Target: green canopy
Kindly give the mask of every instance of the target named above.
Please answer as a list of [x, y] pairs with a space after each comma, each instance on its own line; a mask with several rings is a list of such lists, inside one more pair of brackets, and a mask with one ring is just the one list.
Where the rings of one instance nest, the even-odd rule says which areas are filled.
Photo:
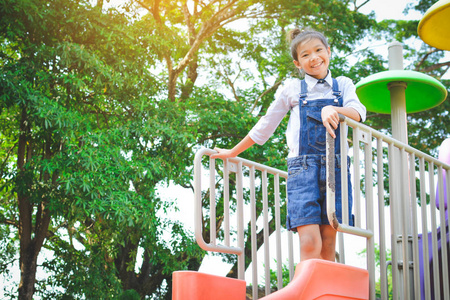
[[413, 71], [403, 70], [393, 70], [389, 71], [385, 71], [366, 77], [356, 84], [356, 92], [360, 100], [366, 107], [368, 111], [387, 114], [391, 114], [390, 95], [388, 88], [388, 83], [398, 81], [404, 82], [408, 85], [405, 91], [406, 107], [406, 113], [413, 113], [426, 110], [436, 106], [443, 102], [447, 96], [447, 90], [439, 81], [425, 74]]

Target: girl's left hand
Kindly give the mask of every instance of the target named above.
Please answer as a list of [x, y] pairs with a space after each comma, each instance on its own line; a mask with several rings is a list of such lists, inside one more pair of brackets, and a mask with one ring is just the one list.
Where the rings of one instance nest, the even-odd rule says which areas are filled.
[[321, 115], [323, 124], [326, 128], [327, 132], [334, 138], [336, 138], [335, 129], [337, 129], [339, 124], [339, 116], [337, 111], [334, 106], [329, 105], [322, 108]]

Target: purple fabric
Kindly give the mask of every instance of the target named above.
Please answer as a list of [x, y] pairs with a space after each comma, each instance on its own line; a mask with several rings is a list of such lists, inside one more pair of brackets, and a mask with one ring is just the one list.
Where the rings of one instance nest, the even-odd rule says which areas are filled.
[[[428, 235], [428, 249], [429, 247], [428, 259], [430, 267], [430, 272], [431, 298], [434, 299], [434, 281], [433, 274], [434, 262], [438, 263], [440, 267], [439, 269], [439, 273], [441, 296], [443, 293], [442, 262], [441, 246], [444, 241], [447, 245], [447, 260], [450, 264], [449, 232], [448, 222], [447, 201], [447, 191], [445, 171], [443, 169], [443, 179], [444, 187], [443, 200], [446, 219], [446, 239], [443, 241], [441, 235], [441, 228], [437, 228], [438, 252], [438, 258], [433, 258], [432, 238], [431, 231]], [[424, 279], [424, 262], [423, 237], [421, 233], [419, 236], [419, 252], [420, 272], [421, 294], [421, 299], [425, 300]], [[450, 164], [450, 138], [446, 138], [441, 145], [439, 151], [439, 160], [445, 162], [446, 164]], [[437, 184], [436, 189], [436, 207], [440, 210], [440, 202], [439, 187]], [[446, 284], [450, 285], [450, 280]]]
[[[439, 149], [439, 160], [445, 163], [450, 165], [450, 138], [446, 138], [442, 143]], [[444, 202], [446, 213], [447, 215], [447, 194], [446, 177], [445, 170], [443, 170], [443, 181], [444, 188], [443, 186], [444, 194], [443, 192], [444, 199], [443, 203]], [[436, 190], [436, 204], [437, 208], [440, 208], [440, 197], [438, 189], [439, 188], [437, 185]]]
[[[438, 257], [437, 259], [433, 257], [433, 253], [432, 236], [431, 232], [428, 233], [428, 247], [429, 249], [428, 258], [430, 269], [430, 277], [431, 295], [431, 299], [434, 299], [434, 281], [433, 274], [434, 262], [439, 263], [439, 274], [441, 295], [443, 294], [443, 290], [442, 265], [442, 259], [441, 248], [443, 240], [441, 236], [441, 228], [437, 228], [438, 252]], [[425, 289], [424, 280], [424, 258], [423, 241], [423, 237], [421, 233], [419, 236], [419, 252], [420, 274], [421, 296], [421, 300], [425, 300]], [[450, 264], [449, 234], [448, 227], [448, 219], [446, 219], [446, 232], [447, 254], [447, 260]], [[450, 280], [446, 284], [450, 284]]]

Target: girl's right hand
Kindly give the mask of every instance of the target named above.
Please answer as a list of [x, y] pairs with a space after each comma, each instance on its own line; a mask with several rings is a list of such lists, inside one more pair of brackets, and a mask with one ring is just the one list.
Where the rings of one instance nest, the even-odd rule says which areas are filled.
[[223, 159], [231, 158], [236, 156], [233, 152], [232, 150], [228, 149], [223, 149], [216, 147], [213, 149], [219, 153], [213, 154], [209, 157], [213, 159], [214, 159], [218, 158]]

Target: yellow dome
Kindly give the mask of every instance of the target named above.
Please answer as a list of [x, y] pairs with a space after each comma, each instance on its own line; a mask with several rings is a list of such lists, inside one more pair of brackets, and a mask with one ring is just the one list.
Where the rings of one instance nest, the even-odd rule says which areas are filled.
[[439, 49], [446, 50], [450, 50], [450, 0], [440, 0], [430, 7], [424, 15], [418, 26], [418, 33], [420, 37], [423, 41], [429, 45]]

